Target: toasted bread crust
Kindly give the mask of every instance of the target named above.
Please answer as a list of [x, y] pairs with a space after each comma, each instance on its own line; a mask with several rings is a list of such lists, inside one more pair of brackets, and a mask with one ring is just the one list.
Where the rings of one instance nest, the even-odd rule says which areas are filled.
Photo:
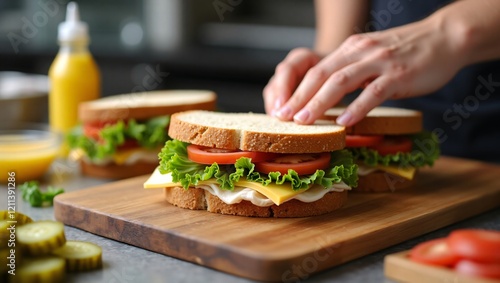
[[85, 162], [81, 159], [80, 164], [82, 174], [93, 177], [107, 179], [123, 179], [142, 175], [149, 174], [158, 166], [158, 162], [151, 162], [139, 161], [133, 164], [129, 165], [120, 165], [113, 163], [101, 166]]
[[[187, 111], [172, 115], [169, 130], [169, 136], [176, 139], [193, 144], [217, 148], [234, 149], [249, 151], [284, 153], [312, 153], [333, 151], [343, 149], [345, 145], [345, 132], [344, 128], [324, 121], [312, 126], [298, 125], [292, 122], [284, 122], [263, 114], [243, 113], [220, 113], [205, 111]], [[228, 127], [225, 123], [216, 123], [221, 120], [237, 121], [238, 126]], [[273, 131], [273, 126], [280, 126], [288, 131]], [[195, 122], [185, 120], [189, 117], [201, 117]], [[216, 121], [208, 126], [207, 120]]]
[[329, 213], [340, 208], [347, 200], [347, 191], [339, 192], [332, 192], [328, 193], [321, 199], [315, 202], [307, 203], [296, 200], [291, 200], [280, 205], [281, 206], [274, 205], [267, 207], [262, 207], [254, 205], [248, 201], [242, 201], [236, 204], [226, 204], [216, 196], [200, 188], [190, 188], [186, 190], [181, 187], [164, 188], [164, 194], [166, 199], [169, 203], [179, 207], [195, 210], [205, 210], [214, 213], [253, 217], [277, 217], [281, 218], [302, 217], [315, 216]]
[[[385, 107], [378, 107], [369, 112], [367, 116], [353, 126], [346, 128], [347, 134], [374, 135], [392, 135], [413, 134], [423, 131], [422, 114], [420, 111], [399, 108]], [[326, 111], [323, 118], [330, 120], [336, 120], [339, 115], [346, 109], [342, 107], [336, 107]]]
[[376, 171], [369, 174], [365, 176], [358, 176], [358, 186], [352, 189], [352, 192], [369, 193], [378, 193], [395, 192], [393, 191], [409, 188], [413, 185], [416, 178], [416, 176], [414, 176], [413, 180], [408, 180], [398, 176], [389, 173]]
[[111, 96], [92, 101], [81, 103], [79, 107], [79, 120], [85, 123], [115, 121], [129, 119], [143, 120], [164, 115], [170, 115], [176, 112], [186, 111], [194, 109], [211, 110], [215, 110], [217, 97], [214, 92], [206, 90], [168, 90], [164, 91], [155, 91], [140, 93]]

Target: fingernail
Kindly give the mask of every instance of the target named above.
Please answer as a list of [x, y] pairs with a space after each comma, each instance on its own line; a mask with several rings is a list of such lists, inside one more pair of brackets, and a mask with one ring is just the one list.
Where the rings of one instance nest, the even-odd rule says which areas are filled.
[[276, 112], [276, 116], [281, 119], [288, 119], [291, 113], [291, 111], [290, 107], [286, 106], [284, 106]]
[[275, 109], [280, 109], [278, 108], [282, 107], [283, 103], [283, 100], [280, 98], [279, 98], [275, 101], [274, 108]]
[[336, 119], [336, 123], [343, 126], [347, 126], [352, 119], [352, 116], [350, 112], [346, 111]]
[[309, 110], [305, 109], [301, 109], [293, 118], [294, 118], [294, 121], [301, 123], [306, 123], [310, 116], [310, 114]]

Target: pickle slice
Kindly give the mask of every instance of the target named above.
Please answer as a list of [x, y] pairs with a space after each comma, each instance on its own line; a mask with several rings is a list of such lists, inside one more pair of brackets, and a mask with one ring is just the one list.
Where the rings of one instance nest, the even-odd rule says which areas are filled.
[[44, 256], [41, 257], [26, 259], [24, 263], [16, 270], [16, 274], [12, 276], [9, 276], [11, 282], [15, 283], [19, 282], [20, 283], [28, 282], [39, 283], [50, 283], [63, 282], [65, 275], [65, 262], [62, 258], [55, 256]]
[[61, 222], [53, 221], [37, 221], [20, 226], [16, 230], [16, 234], [18, 243], [21, 244], [28, 254], [33, 255], [45, 255], [57, 248], [63, 246], [66, 241], [64, 231], [64, 226]]
[[0, 210], [0, 220], [15, 221], [16, 221], [16, 225], [18, 226], [29, 223], [33, 222], [33, 220], [28, 216], [19, 212], [10, 212], [6, 210], [2, 210], [1, 212]]
[[60, 256], [66, 260], [66, 269], [69, 271], [85, 271], [94, 269], [102, 267], [102, 250], [99, 246], [92, 243], [80, 241], [67, 241], [63, 246], [53, 251], [53, 254]]

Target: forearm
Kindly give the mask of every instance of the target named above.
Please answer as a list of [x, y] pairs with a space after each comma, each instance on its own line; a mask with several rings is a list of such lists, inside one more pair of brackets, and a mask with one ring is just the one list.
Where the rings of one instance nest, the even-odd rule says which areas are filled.
[[429, 17], [428, 20], [437, 22], [435, 23], [443, 26], [443, 30], [450, 39], [457, 54], [461, 57], [460, 60], [463, 61], [463, 65], [467, 65], [483, 61], [498, 59], [500, 58], [500, 1], [496, 0], [462, 0], [446, 6]]
[[316, 33], [315, 51], [324, 56], [335, 50], [347, 38], [356, 32], [356, 27], [361, 30], [364, 26], [368, 18], [368, 11], [369, 7], [368, 0], [351, 0], [347, 1], [341, 0], [315, 0], [316, 18]]

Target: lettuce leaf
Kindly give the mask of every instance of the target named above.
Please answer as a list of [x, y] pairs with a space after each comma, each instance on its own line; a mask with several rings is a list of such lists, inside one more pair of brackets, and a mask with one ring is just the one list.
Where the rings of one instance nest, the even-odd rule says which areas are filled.
[[429, 132], [423, 132], [416, 135], [412, 136], [413, 144], [413, 148], [411, 152], [405, 153], [400, 152], [396, 154], [391, 154], [382, 156], [376, 151], [365, 147], [359, 148], [348, 148], [352, 153], [355, 160], [361, 161], [367, 165], [372, 166], [379, 165], [396, 165], [406, 167], [411, 166], [415, 167], [432, 166], [439, 157], [440, 155], [439, 140], [437, 136]]
[[103, 159], [113, 155], [119, 146], [123, 145], [128, 138], [137, 141], [143, 147], [152, 149], [163, 145], [169, 138], [166, 130], [170, 120], [170, 116], [160, 116], [148, 120], [144, 122], [138, 122], [133, 119], [129, 120], [127, 125], [122, 120], [115, 124], [104, 127], [99, 134], [101, 139], [98, 141], [84, 135], [83, 126], [79, 125], [71, 130], [66, 137], [68, 144], [71, 149], [82, 149], [90, 159], [95, 160]]
[[278, 184], [283, 184], [288, 181], [294, 190], [306, 189], [310, 184], [318, 184], [326, 187], [330, 187], [335, 183], [343, 181], [348, 185], [354, 187], [357, 185], [357, 166], [353, 161], [351, 153], [347, 150], [343, 150], [332, 152], [332, 158], [330, 164], [330, 168], [326, 170], [317, 170], [314, 174], [303, 176], [299, 176], [295, 170], [288, 170], [287, 174], [282, 175], [278, 172], [272, 172], [267, 175], [255, 171], [255, 166], [251, 161], [251, 159], [243, 157], [237, 160], [235, 164], [231, 165], [219, 165], [216, 163], [209, 165], [198, 164], [188, 159], [187, 154], [187, 144], [177, 140], [168, 140], [159, 154], [160, 164], [159, 169], [162, 174], [172, 173], [173, 182], [179, 182], [186, 190], [192, 185], [197, 185], [199, 181], [205, 181], [214, 177], [223, 190], [233, 190], [236, 182], [243, 178], [247, 180], [256, 182], [266, 185], [273, 183]]

